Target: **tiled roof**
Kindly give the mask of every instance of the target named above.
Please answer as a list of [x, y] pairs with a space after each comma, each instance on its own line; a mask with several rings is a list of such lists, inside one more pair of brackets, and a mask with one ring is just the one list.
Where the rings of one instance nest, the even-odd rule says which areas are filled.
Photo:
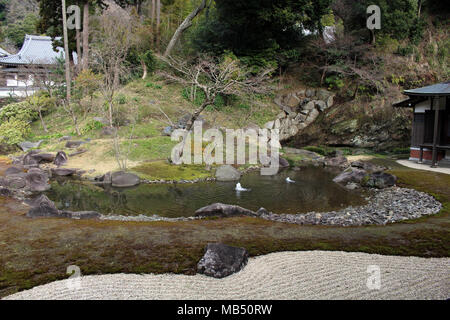
[[0, 57], [2, 57], [10, 55], [10, 53], [9, 53], [3, 49], [1, 47], [0, 49]]
[[410, 96], [450, 96], [450, 81], [449, 81], [441, 83], [432, 85], [416, 89], [409, 90], [405, 90], [403, 94]]
[[[0, 65], [26, 65], [30, 64], [43, 65], [55, 64], [58, 57], [64, 57], [64, 50], [59, 47], [56, 48], [57, 52], [53, 48], [53, 42], [51, 37], [30, 35], [26, 35], [24, 43], [21, 49], [17, 54], [4, 57], [0, 59]], [[56, 40], [60, 40], [62, 38], [56, 38]]]

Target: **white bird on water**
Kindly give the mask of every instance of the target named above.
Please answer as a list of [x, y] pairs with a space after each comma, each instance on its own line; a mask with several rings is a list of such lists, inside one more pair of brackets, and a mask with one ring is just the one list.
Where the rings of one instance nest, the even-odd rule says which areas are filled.
[[237, 191], [249, 191], [252, 189], [247, 189], [242, 187], [240, 183], [237, 183], [235, 189]]
[[286, 179], [287, 184], [288, 183], [295, 183], [295, 181], [290, 179], [288, 176]]

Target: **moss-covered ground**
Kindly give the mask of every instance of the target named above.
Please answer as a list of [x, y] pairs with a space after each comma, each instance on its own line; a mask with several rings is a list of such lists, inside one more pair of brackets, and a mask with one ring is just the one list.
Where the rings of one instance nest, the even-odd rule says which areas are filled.
[[70, 265], [80, 266], [82, 274], [129, 273], [164, 273], [168, 272], [193, 274], [206, 244], [219, 241], [230, 245], [246, 247], [252, 257], [277, 251], [296, 250], [333, 250], [354, 251], [392, 255], [432, 257], [450, 257], [450, 176], [436, 173], [415, 170], [399, 166], [392, 161], [384, 159], [375, 159], [392, 167], [391, 171], [398, 176], [400, 185], [425, 191], [435, 195], [445, 206], [440, 214], [412, 221], [384, 226], [348, 227], [301, 226], [272, 222], [254, 218], [242, 217], [173, 223], [163, 222], [144, 223], [104, 221], [87, 221], [56, 219], [27, 219], [24, 215], [27, 208], [16, 201], [0, 197], [0, 297], [22, 290], [67, 277], [66, 268]]

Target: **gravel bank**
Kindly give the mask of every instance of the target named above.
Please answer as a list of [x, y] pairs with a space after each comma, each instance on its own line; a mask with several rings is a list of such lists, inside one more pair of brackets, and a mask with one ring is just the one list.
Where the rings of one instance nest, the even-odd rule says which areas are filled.
[[[304, 252], [281, 252], [249, 259], [248, 265], [240, 272], [223, 279], [215, 279], [200, 275], [191, 276], [167, 274], [157, 275], [118, 274], [81, 277], [81, 289], [68, 289], [67, 280], [59, 281], [41, 286], [6, 297], [6, 299], [176, 299], [345, 299], [445, 299], [450, 298], [450, 258], [429, 258], [385, 256], [357, 253], [314, 251]], [[367, 282], [370, 275], [366, 270], [373, 265], [379, 266], [381, 277], [379, 290], [368, 289]]]
[[368, 204], [360, 207], [349, 207], [338, 211], [334, 211], [323, 213], [310, 212], [305, 214], [274, 214], [260, 209], [259, 216], [264, 219], [275, 221], [298, 224], [321, 225], [350, 226], [357, 226], [374, 224], [381, 225], [410, 219], [414, 219], [438, 213], [442, 209], [442, 204], [437, 201], [434, 197], [423, 192], [404, 188], [393, 187], [381, 190], [373, 189], [375, 193], [370, 199]]

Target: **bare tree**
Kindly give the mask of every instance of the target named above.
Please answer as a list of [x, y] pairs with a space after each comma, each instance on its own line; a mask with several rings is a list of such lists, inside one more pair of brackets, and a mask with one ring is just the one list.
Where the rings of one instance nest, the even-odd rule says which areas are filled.
[[[241, 95], [245, 93], [266, 93], [270, 90], [266, 84], [273, 69], [266, 69], [255, 75], [251, 74], [250, 71], [242, 67], [237, 59], [225, 58], [220, 61], [209, 56], [204, 56], [196, 60], [198, 61], [192, 65], [183, 60], [170, 57], [159, 57], [165, 62], [175, 71], [175, 74], [162, 72], [161, 75], [167, 79], [181, 83], [187, 87], [194, 86], [200, 89], [205, 94], [205, 99], [200, 106], [196, 109], [187, 123], [186, 128], [186, 132], [183, 138], [183, 145], [196, 120], [205, 109], [207, 107], [214, 104], [217, 96], [221, 94], [232, 95]], [[183, 149], [179, 150], [179, 156], [182, 157]]]
[[133, 30], [134, 30], [133, 21], [129, 15], [123, 9], [111, 9], [104, 12], [99, 19], [99, 25], [92, 44], [91, 51], [92, 51], [93, 63], [103, 76], [100, 82], [100, 90], [108, 107], [107, 118], [111, 129], [114, 135], [113, 145], [116, 159], [120, 169], [126, 170], [128, 153], [123, 154], [120, 145], [120, 140], [115, 121], [114, 97], [120, 86], [120, 81], [127, 73], [124, 63], [128, 54], [136, 39]]
[[108, 120], [111, 127], [114, 127], [113, 114], [113, 102], [114, 96], [120, 85], [120, 78], [126, 74], [124, 63], [134, 40], [132, 22], [131, 18], [124, 11], [120, 10], [109, 10], [103, 13], [99, 20], [99, 28], [95, 34], [95, 39], [92, 45], [92, 50], [93, 62], [96, 66], [103, 76], [103, 81], [101, 81], [100, 89], [104, 98], [108, 105]]
[[169, 56], [175, 45], [177, 43], [183, 32], [192, 26], [192, 22], [197, 15], [198, 15], [206, 8], [207, 4], [207, 0], [202, 0], [201, 4], [188, 15], [185, 19], [179, 26], [172, 37], [165, 51], [164, 56], [165, 57]]

